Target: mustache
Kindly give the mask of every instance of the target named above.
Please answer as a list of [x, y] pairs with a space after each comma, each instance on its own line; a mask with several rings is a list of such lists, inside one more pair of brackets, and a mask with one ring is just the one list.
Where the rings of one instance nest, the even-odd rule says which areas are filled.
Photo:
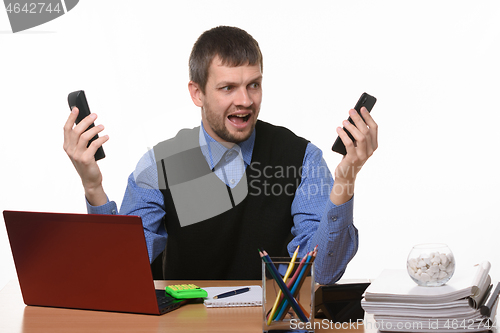
[[256, 108], [253, 104], [249, 107], [235, 107], [230, 109], [225, 115], [226, 117], [238, 111], [251, 112], [249, 113], [254, 114], [257, 112]]

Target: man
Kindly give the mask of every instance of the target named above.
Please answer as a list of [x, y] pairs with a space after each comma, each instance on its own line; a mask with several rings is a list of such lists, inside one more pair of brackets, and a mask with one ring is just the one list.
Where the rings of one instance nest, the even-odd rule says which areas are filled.
[[[356, 126], [344, 120], [343, 125], [355, 137], [355, 144], [341, 127], [336, 130], [348, 151], [336, 169], [334, 181], [318, 148], [284, 128], [271, 125], [257, 120], [261, 106], [263, 61], [258, 43], [245, 31], [231, 27], [217, 27], [203, 33], [193, 47], [189, 62], [190, 72], [189, 92], [195, 105], [200, 107], [202, 120], [199, 128], [181, 131], [173, 138], [160, 143], [142, 157], [130, 178], [119, 214], [141, 215], [151, 263], [161, 254], [164, 279], [260, 279], [260, 261], [256, 248], [261, 247], [273, 256], [288, 256], [300, 245], [299, 258], [318, 245], [315, 281], [325, 284], [337, 281], [356, 252], [358, 244], [357, 230], [352, 223], [354, 183], [358, 172], [377, 147], [377, 125], [364, 107], [360, 115], [354, 110], [348, 111]], [[96, 119], [96, 115], [90, 115], [78, 125], [73, 125], [79, 110], [74, 109], [64, 127], [64, 148], [82, 179], [89, 213], [116, 214], [116, 204], [108, 199], [102, 186], [102, 176], [93, 156], [98, 147], [109, 139], [104, 135], [87, 147], [88, 140], [104, 129], [101, 125], [83, 132]]]

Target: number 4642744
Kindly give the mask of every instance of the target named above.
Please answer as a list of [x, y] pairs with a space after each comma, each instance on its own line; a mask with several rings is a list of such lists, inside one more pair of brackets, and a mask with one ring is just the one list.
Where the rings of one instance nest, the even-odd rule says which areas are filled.
[[9, 13], [13, 13], [17, 14], [20, 13], [35, 14], [45, 12], [51, 13], [54, 12], [60, 13], [61, 10], [59, 2], [52, 7], [52, 3], [26, 3], [22, 6], [18, 3], [8, 3], [6, 10]]

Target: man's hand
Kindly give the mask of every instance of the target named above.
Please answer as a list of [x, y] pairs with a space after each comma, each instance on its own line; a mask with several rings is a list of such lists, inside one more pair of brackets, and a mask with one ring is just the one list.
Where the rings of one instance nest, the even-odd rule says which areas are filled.
[[337, 132], [345, 146], [347, 153], [337, 167], [335, 171], [335, 179], [333, 188], [330, 197], [333, 204], [340, 205], [350, 200], [354, 193], [354, 185], [357, 174], [368, 159], [378, 147], [378, 143], [377, 139], [378, 133], [378, 126], [364, 106], [361, 110], [361, 114], [363, 118], [353, 109], [349, 110], [349, 115], [354, 122], [355, 126], [346, 120], [343, 123], [345, 129], [349, 131], [354, 138], [355, 142], [351, 140], [343, 128], [338, 127]]
[[63, 148], [69, 157], [77, 171], [82, 181], [87, 199], [91, 205], [96, 206], [102, 205], [107, 202], [107, 198], [102, 186], [102, 174], [95, 160], [94, 155], [99, 147], [103, 145], [109, 138], [107, 135], [103, 136], [92, 142], [88, 148], [87, 147], [89, 140], [104, 129], [103, 125], [98, 125], [87, 131], [85, 131], [94, 121], [98, 115], [92, 114], [83, 119], [78, 125], [74, 126], [77, 117], [79, 112], [78, 108], [74, 107], [71, 112], [64, 126], [64, 141]]

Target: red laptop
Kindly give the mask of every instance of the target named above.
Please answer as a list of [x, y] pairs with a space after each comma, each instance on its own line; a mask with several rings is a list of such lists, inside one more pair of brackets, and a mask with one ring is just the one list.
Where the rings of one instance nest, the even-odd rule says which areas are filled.
[[4, 211], [4, 218], [21, 289], [25, 304], [30, 305], [151, 314], [162, 314], [180, 307], [186, 301], [179, 301], [165, 294], [165, 290], [155, 290], [141, 220], [138, 216], [70, 214]]

